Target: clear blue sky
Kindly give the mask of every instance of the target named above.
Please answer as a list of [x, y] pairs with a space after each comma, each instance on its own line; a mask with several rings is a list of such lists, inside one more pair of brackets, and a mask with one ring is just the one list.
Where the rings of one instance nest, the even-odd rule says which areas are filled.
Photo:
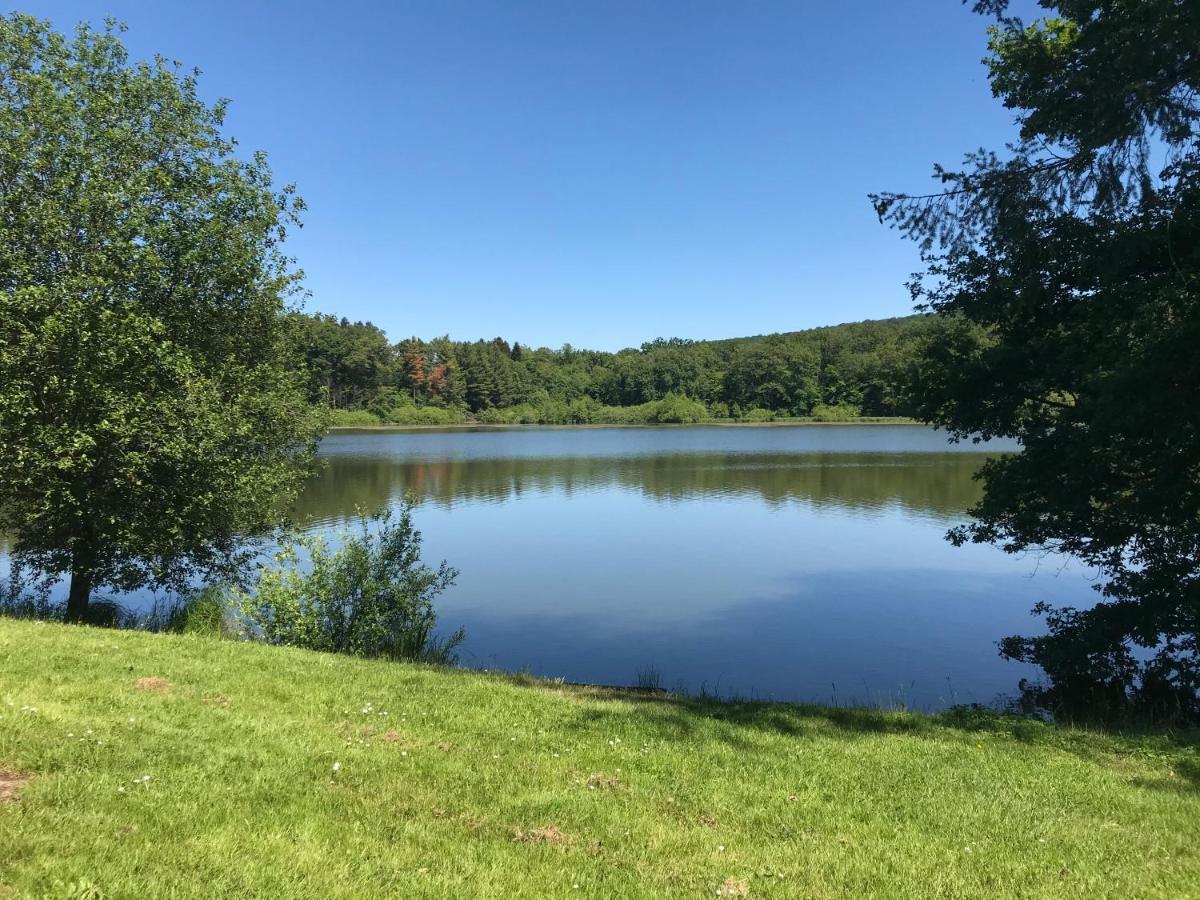
[[309, 308], [374, 321], [393, 337], [515, 338], [526, 344], [616, 349], [659, 336], [722, 338], [909, 313], [904, 280], [920, 264], [915, 249], [878, 223], [865, 195], [876, 189], [927, 189], [932, 162], [957, 162], [965, 149], [999, 145], [1012, 136], [1011, 115], [991, 98], [983, 66], [986, 21], [953, 0], [723, 0], [421, 0], [417, 2], [165, 2], [158, 0], [31, 2], [19, 8], [50, 19], [60, 28], [112, 14], [129, 25], [125, 40], [136, 58], [157, 52], [203, 70], [203, 93], [233, 100], [227, 126], [245, 150], [266, 149], [279, 180], [296, 182], [309, 205], [305, 228], [288, 244], [308, 276]]

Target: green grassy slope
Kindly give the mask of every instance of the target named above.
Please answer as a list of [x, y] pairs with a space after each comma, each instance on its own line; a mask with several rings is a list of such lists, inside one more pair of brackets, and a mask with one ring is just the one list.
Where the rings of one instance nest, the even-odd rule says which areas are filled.
[[986, 715], [939, 718], [812, 707], [658, 700], [192, 637], [152, 635], [0, 620], [0, 896], [66, 896], [71, 883], [90, 882], [106, 896], [411, 897], [1172, 897], [1200, 896], [1200, 752], [1185, 739], [1110, 737]]

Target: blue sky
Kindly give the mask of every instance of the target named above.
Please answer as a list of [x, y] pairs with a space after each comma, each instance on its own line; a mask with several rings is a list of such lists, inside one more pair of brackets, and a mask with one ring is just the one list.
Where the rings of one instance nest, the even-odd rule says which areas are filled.
[[906, 314], [910, 303], [902, 282], [920, 264], [915, 249], [878, 223], [865, 195], [877, 189], [926, 189], [933, 162], [955, 163], [968, 148], [999, 145], [1013, 135], [1012, 115], [991, 98], [982, 64], [987, 23], [954, 0], [714, 1], [706, 0], [402, 0], [398, 2], [108, 2], [34, 2], [20, 7], [64, 27], [113, 15], [129, 24], [125, 40], [136, 58], [157, 52], [203, 70], [202, 92], [232, 98], [228, 129], [245, 150], [266, 149], [279, 181], [295, 181], [309, 206], [304, 229], [288, 243], [307, 275], [308, 308], [374, 321], [392, 336], [504, 337], [529, 344], [617, 349], [659, 336], [717, 338]]

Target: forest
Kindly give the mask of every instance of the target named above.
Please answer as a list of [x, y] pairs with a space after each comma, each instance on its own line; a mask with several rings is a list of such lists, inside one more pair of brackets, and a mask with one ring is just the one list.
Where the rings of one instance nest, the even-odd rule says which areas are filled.
[[465, 343], [445, 336], [426, 341], [412, 336], [393, 344], [377, 325], [326, 314], [294, 314], [307, 370], [310, 402], [331, 407], [334, 425], [411, 424], [455, 424], [470, 420], [492, 424], [685, 423], [714, 419], [766, 422], [779, 418], [809, 417], [827, 422], [852, 418], [907, 416], [911, 410], [908, 387], [922, 344], [940, 324], [931, 317], [919, 315], [710, 342], [664, 337], [616, 352], [581, 349], [566, 344], [556, 350], [499, 338]]

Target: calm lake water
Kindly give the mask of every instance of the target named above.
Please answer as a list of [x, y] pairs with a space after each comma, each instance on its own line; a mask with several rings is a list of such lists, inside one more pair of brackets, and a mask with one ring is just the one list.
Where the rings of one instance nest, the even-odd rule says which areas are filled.
[[972, 475], [987, 455], [1014, 449], [1010, 444], [948, 444], [944, 435], [918, 426], [805, 426], [793, 427], [541, 428], [335, 433], [321, 445], [327, 466], [303, 497], [296, 512], [314, 528], [335, 532], [353, 519], [356, 507], [376, 512], [413, 493], [428, 560], [448, 559], [462, 574], [438, 604], [442, 628], [468, 631], [460, 662], [471, 667], [520, 670], [577, 681], [627, 685], [652, 666], [664, 687], [772, 699], [909, 704], [929, 709], [955, 702], [991, 702], [1037, 670], [999, 659], [995, 642], [1004, 635], [1038, 630], [1028, 610], [1039, 600], [1088, 606], [1092, 573], [1034, 556], [1013, 557], [989, 547], [952, 548], [943, 537], [979, 495]]

